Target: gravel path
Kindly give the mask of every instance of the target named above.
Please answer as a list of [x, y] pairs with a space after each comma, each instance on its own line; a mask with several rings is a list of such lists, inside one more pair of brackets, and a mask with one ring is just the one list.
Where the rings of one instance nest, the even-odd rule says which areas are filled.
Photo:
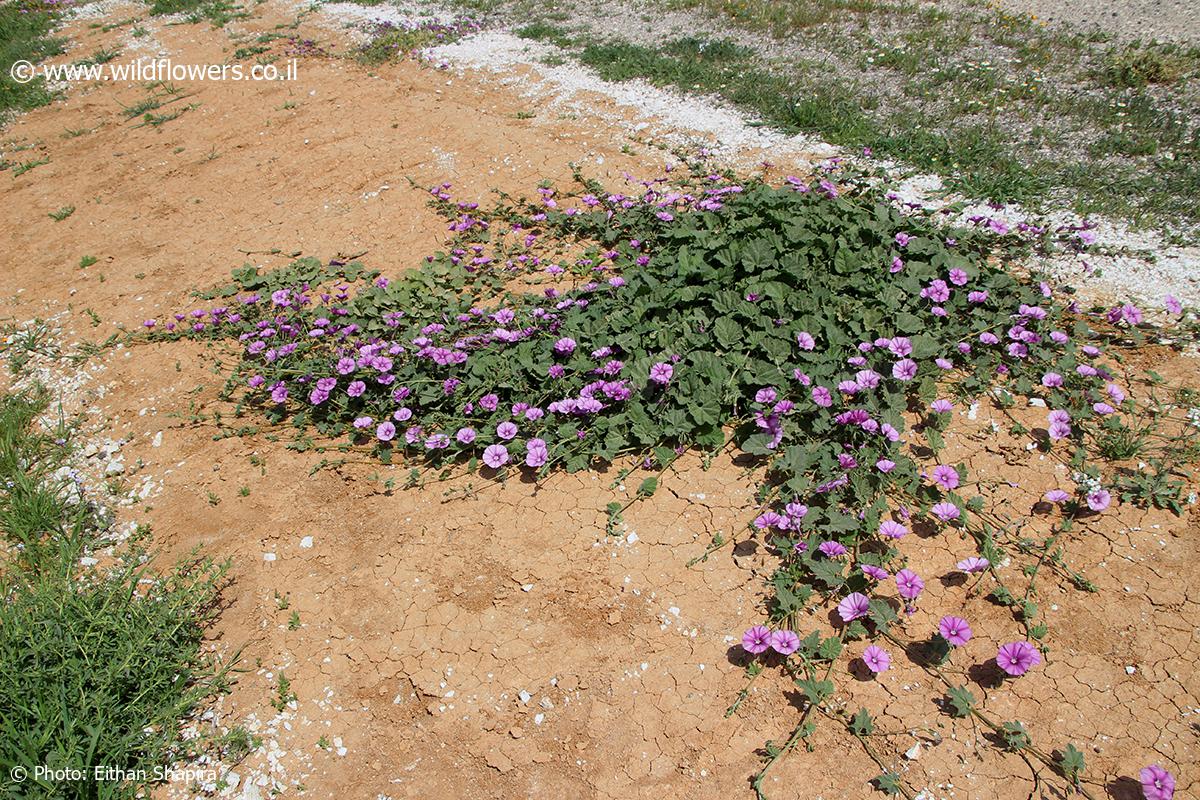
[[1139, 39], [1144, 42], [1154, 40], [1200, 43], [1200, 0], [997, 0], [995, 4], [1008, 11], [1027, 13], [1051, 24], [1069, 24], [1085, 30], [1099, 29], [1113, 34], [1119, 39], [1126, 41]]

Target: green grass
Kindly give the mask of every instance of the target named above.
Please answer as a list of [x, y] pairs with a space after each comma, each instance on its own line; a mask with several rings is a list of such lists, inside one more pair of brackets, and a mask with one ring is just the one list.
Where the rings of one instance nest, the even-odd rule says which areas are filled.
[[[152, 774], [203, 747], [236, 751], [236, 742], [182, 741], [180, 721], [193, 717], [208, 701], [227, 687], [231, 662], [221, 665], [201, 649], [204, 632], [216, 614], [227, 567], [196, 556], [181, 562], [164, 575], [147, 567], [148, 555], [135, 543], [117, 549], [115, 564], [103, 570], [81, 566], [80, 559], [101, 543], [104, 532], [93, 505], [81, 500], [71, 481], [57, 472], [66, 462], [72, 432], [62, 421], [45, 431], [38, 421], [48, 407], [44, 392], [0, 397], [0, 527], [7, 545], [0, 559], [0, 698], [0, 771], [4, 796], [72, 798], [131, 798], [150, 781], [108, 782], [92, 780], [91, 767], [102, 765]], [[89, 776], [79, 781], [36, 780], [37, 766], [83, 769]], [[29, 777], [19, 788], [7, 781], [13, 768], [27, 769]]]
[[16, 61], [40, 62], [43, 58], [63, 53], [63, 40], [49, 35], [56, 19], [56, 13], [47, 7], [26, 0], [22, 2], [8, 2], [0, 5], [0, 123], [11, 112], [29, 110], [51, 102], [55, 97], [40, 76], [27, 83], [18, 83], [11, 77], [10, 70]]
[[[577, 16], [573, 24], [553, 23], [527, 0], [510, 0], [496, 4], [513, 19], [525, 20], [519, 36], [554, 43], [610, 80], [645, 79], [657, 85], [722, 96], [762, 123], [785, 132], [814, 134], [833, 144], [854, 149], [868, 147], [877, 155], [944, 177], [948, 186], [975, 197], [1023, 204], [1037, 211], [1066, 202], [1082, 213], [1102, 213], [1146, 226], [1193, 232], [1200, 227], [1200, 206], [1193, 201], [1200, 188], [1200, 48], [1146, 43], [1110, 44], [1095, 35], [1042, 27], [1027, 18], [976, 5], [954, 13], [894, 0], [643, 0], [641, 8], [689, 13], [696, 19], [690, 35], [646, 46], [612, 37], [600, 25]], [[764, 46], [756, 51], [728, 40], [749, 31]]]

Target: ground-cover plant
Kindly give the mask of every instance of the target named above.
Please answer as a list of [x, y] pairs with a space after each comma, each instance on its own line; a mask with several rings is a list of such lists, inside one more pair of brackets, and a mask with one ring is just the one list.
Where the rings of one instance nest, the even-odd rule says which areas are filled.
[[460, 17], [449, 21], [442, 21], [437, 19], [397, 22], [382, 20], [373, 21], [365, 28], [369, 40], [359, 48], [359, 59], [368, 64], [377, 64], [392, 59], [403, 58], [424, 48], [453, 42], [465, 35], [481, 30], [477, 21], [467, 17]]
[[[92, 549], [103, 544], [104, 526], [67, 462], [72, 430], [63, 423], [44, 431], [38, 421], [48, 407], [45, 394], [34, 392], [0, 398], [0, 528], [5, 540], [0, 565], [0, 749], [4, 796], [130, 798], [160, 779], [174, 762], [197, 753], [204, 740], [183, 741], [180, 726], [227, 686], [229, 664], [220, 665], [201, 647], [204, 631], [215, 615], [226, 568], [195, 556], [163, 575], [149, 569], [146, 552], [135, 543], [118, 548], [109, 567], [96, 567]], [[79, 780], [42, 773], [39, 768], [81, 771]], [[93, 769], [99, 765], [117, 771], [98, 778]]]
[[[949, 616], [925, 643], [902, 642], [892, 623], [920, 600], [925, 580], [907, 567], [900, 541], [915, 526], [960, 535], [973, 544], [956, 568], [988, 581], [995, 602], [1012, 607], [1026, 635], [1001, 647], [990, 665], [1015, 679], [1049, 655], [1036, 601], [1039, 572], [1090, 589], [1087, 579], [1066, 568], [1062, 553], [1082, 515], [1107, 509], [1119, 473], [1090, 459], [1089, 444], [1116, 436], [1111, 455], [1124, 458], [1133, 446], [1115, 425], [1137, 413], [1105, 352], [1113, 339], [1137, 339], [1144, 315], [1133, 305], [1090, 316], [1073, 302], [1070, 290], [1008, 272], [1004, 263], [1058, 240], [1080, 247], [1075, 231], [1012, 231], [985, 216], [966, 228], [946, 228], [930, 213], [900, 209], [883, 197], [874, 180], [831, 164], [814, 180], [791, 178], [781, 187], [696, 169], [611, 190], [582, 178], [574, 195], [544, 185], [533, 200], [502, 197], [492, 210], [454, 199], [447, 184], [430, 190], [455, 235], [450, 248], [394, 280], [352, 264], [303, 260], [277, 271], [235, 270], [233, 283], [210, 294], [211, 304], [145, 323], [152, 339], [188, 337], [237, 345], [226, 394], [243, 410], [290, 422], [307, 448], [307, 428], [371, 449], [386, 462], [399, 455], [443, 469], [458, 464], [499, 478], [521, 469], [541, 476], [558, 465], [575, 471], [629, 457], [648, 471], [633, 499], [654, 494], [660, 474], [688, 447], [712, 452], [734, 444], [761, 469], [760, 510], [749, 528], [779, 559], [763, 624], [744, 633], [751, 682], [767, 669], [760, 653], [795, 680], [807, 704], [783, 745], [767, 743], [765, 768], [752, 781], [759, 791], [770, 767], [812, 734], [818, 718], [837, 717], [831, 705], [848, 646], [864, 640], [861, 661], [870, 672], [885, 671], [898, 649], [925, 648], [922, 665], [946, 684], [950, 709], [992, 729], [1007, 747], [1044, 761], [1082, 792], [1082, 763], [1056, 761], [1017, 721], [994, 721], [943, 666], [971, 635], [970, 621]], [[1059, 509], [1043, 539], [1014, 534], [1000, 510], [987, 508], [963, 465], [936, 462], [954, 403], [987, 395], [1003, 409], [1028, 396], [1045, 405], [1045, 426], [1034, 442], [1075, 467], [1075, 484], [1051, 492], [1045, 503]], [[1173, 440], [1153, 446], [1165, 481], [1180, 492], [1183, 455]], [[992, 565], [1006, 554], [1028, 560], [1028, 587], [1007, 586]], [[1159, 423], [1194, 443], [1197, 429], [1184, 408], [1163, 406]], [[838, 628], [796, 633], [809, 611], [836, 608]], [[869, 711], [846, 727], [871, 755]], [[914, 796], [899, 775], [885, 771], [875, 781], [882, 790]], [[628, 503], [608, 507], [613, 530]]]

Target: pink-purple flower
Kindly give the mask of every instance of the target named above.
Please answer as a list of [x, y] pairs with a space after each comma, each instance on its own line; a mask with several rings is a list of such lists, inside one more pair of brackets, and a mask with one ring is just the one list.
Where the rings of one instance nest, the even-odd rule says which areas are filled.
[[837, 608], [839, 615], [844, 622], [848, 623], [852, 621], [866, 616], [869, 610], [869, 599], [865, 594], [855, 592], [849, 595], [840, 602]]
[[881, 648], [875, 645], [870, 645], [864, 649], [861, 658], [865, 666], [874, 674], [879, 674], [889, 669], [891, 664], [891, 659], [889, 654]]
[[907, 600], [916, 600], [920, 595], [925, 587], [924, 581], [914, 572], [908, 569], [902, 569], [897, 574], [895, 578], [899, 594]]
[[797, 651], [800, 646], [800, 640], [796, 633], [790, 630], [783, 630], [781, 629], [773, 632], [770, 636], [770, 647], [782, 655], [787, 656]]
[[743, 648], [748, 652], [755, 655], [765, 652], [771, 646], [771, 631], [765, 626], [759, 625], [749, 629], [743, 634], [742, 641]]
[[959, 475], [957, 471], [953, 466], [945, 465], [938, 465], [932, 471], [932, 480], [947, 491], [952, 490], [959, 485]]
[[494, 444], [487, 447], [484, 451], [483, 460], [486, 465], [494, 469], [497, 469], [507, 463], [509, 459], [509, 453], [505, 446], [498, 444]]
[[1041, 662], [1041, 657], [1036, 647], [1026, 641], [1016, 641], [1001, 645], [997, 653], [996, 661], [1000, 668], [1010, 676], [1018, 677], [1023, 675], [1030, 669]]
[[1087, 495], [1086, 502], [1088, 506], [1092, 511], [1099, 512], [1103, 511], [1109, 507], [1111, 499], [1110, 493], [1104, 489], [1097, 489]]
[[1173, 800], [1176, 784], [1174, 776], [1158, 764], [1152, 764], [1142, 769], [1139, 774], [1144, 800]]
[[942, 501], [934, 505], [930, 510], [933, 515], [943, 522], [950, 522], [959, 518], [961, 512], [955, 504], [946, 501]]
[[967, 621], [959, 617], [948, 615], [941, 618], [938, 627], [939, 634], [952, 646], [956, 647], [965, 645], [972, 637], [973, 633]]
[[651, 366], [649, 373], [649, 380], [660, 385], [666, 385], [671, 381], [673, 374], [673, 365], [663, 362], [658, 362]]
[[969, 574], [979, 573], [985, 571], [990, 565], [989, 559], [978, 556], [972, 556], [958, 562], [956, 565], [957, 569]]

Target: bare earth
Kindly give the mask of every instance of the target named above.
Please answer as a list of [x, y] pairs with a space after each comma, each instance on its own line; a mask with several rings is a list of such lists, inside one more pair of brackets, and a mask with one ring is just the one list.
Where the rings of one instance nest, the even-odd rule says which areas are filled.
[[[214, 440], [215, 427], [187, 417], [221, 388], [212, 353], [196, 345], [154, 345], [111, 351], [89, 386], [64, 398], [74, 409], [92, 406], [95, 436], [124, 440], [125, 487], [154, 486], [148, 500], [122, 508], [121, 519], [150, 523], [167, 558], [200, 546], [232, 561], [235, 580], [213, 644], [230, 654], [242, 647], [246, 673], [215, 713], [215, 725], [248, 724], [265, 744], [239, 766], [231, 796], [343, 798], [745, 798], [765, 740], [785, 738], [799, 715], [795, 691], [773, 672], [761, 678], [737, 716], [723, 716], [745, 682], [738, 636], [759, 619], [769, 563], [744, 527], [754, 512], [754, 477], [723, 455], [707, 470], [689, 456], [653, 499], [630, 508], [622, 537], [605, 536], [603, 506], [628, 494], [609, 474], [554, 475], [542, 484], [459, 479], [403, 489], [407, 467], [383, 467], [359, 453], [343, 466], [313, 472], [322, 456], [288, 450], [267, 435]], [[663, 154], [624, 139], [602, 99], [591, 116], [516, 118], [526, 101], [486, 76], [455, 76], [409, 61], [367, 70], [348, 60], [306, 56], [295, 83], [194, 83], [179, 105], [200, 104], [159, 128], [126, 122], [121, 110], [147, 96], [141, 85], [76, 86], [65, 100], [14, 121], [2, 138], [35, 145], [20, 160], [49, 156], [50, 162], [18, 177], [0, 173], [6, 208], [0, 224], [0, 318], [58, 317], [65, 343], [103, 340], [114, 328], [190, 307], [189, 292], [221, 283], [239, 264], [285, 264], [272, 248], [325, 258], [364, 252], [367, 265], [395, 275], [444, 242], [443, 227], [410, 185], [452, 181], [458, 195], [486, 201], [490, 188], [529, 194], [543, 178], [567, 179], [571, 161], [615, 186], [625, 170], [644, 177], [662, 170]], [[1179, 776], [1179, 798], [1200, 792], [1200, 559], [1194, 506], [1182, 518], [1123, 505], [1077, 528], [1066, 561], [1099, 585], [1099, 594], [1084, 594], [1058, 578], [1042, 579], [1052, 652], [1043, 668], [998, 689], [985, 669], [961, 677], [998, 719], [1020, 719], [1047, 750], [1075, 742], [1086, 754], [1093, 795], [1125, 800], [1141, 796], [1131, 777], [1146, 763], [1160, 762]], [[875, 681], [849, 677], [862, 644], [841, 658], [838, 699], [849, 713], [866, 706], [877, 719], [879, 753], [932, 799], [1059, 797], [1060, 780], [1001, 750], [976, 727], [939, 711], [943, 693], [918, 666], [903, 658]], [[946, 458], [965, 461], [989, 504], [1024, 518], [1030, 534], [1049, 528], [1032, 506], [1047, 488], [1069, 482], [1066, 467], [989, 428], [995, 412], [984, 403], [972, 419], [958, 409]], [[980, 622], [963, 662], [983, 664], [1021, 629], [1006, 611], [964, 592], [952, 576], [955, 543], [912, 536], [903, 545], [918, 573], [938, 575], [906, 629], [919, 638], [950, 611]], [[879, 772], [837, 721], [822, 720], [811, 752], [797, 751], [773, 773], [772, 798], [863, 798], [875, 794], [866, 781]], [[220, 63], [235, 49], [225, 30], [146, 19], [154, 45], [180, 63]], [[80, 44], [69, 58], [130, 42], [127, 28], [104, 33], [76, 20], [65, 32]], [[292, 7], [269, 0], [231, 30], [269, 30], [296, 17]], [[1147, 358], [1164, 376], [1196, 383], [1198, 362], [1165, 354]], [[270, 705], [282, 669], [299, 700], [280, 715]], [[737, 543], [688, 568], [718, 531]], [[306, 19], [299, 32], [341, 50], [327, 30]], [[60, 223], [47, 214], [71, 203], [79, 210]], [[105, 19], [134, 16], [136, 8], [114, 6]], [[186, 785], [171, 785], [163, 796], [196, 796]], [[76, 268], [84, 253], [100, 258], [93, 267]], [[96, 130], [64, 139], [64, 129]]]

